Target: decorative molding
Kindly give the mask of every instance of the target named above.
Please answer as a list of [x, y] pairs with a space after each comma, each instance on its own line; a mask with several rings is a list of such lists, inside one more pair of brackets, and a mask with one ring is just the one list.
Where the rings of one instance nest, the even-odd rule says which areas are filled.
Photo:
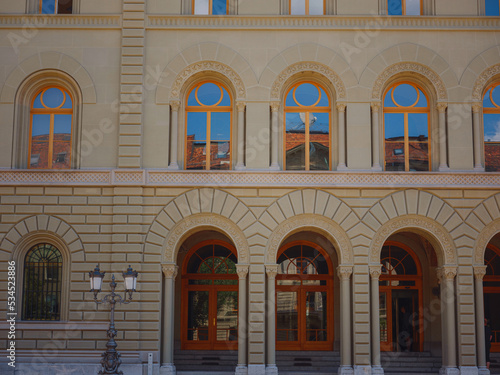
[[171, 111], [176, 112], [179, 110], [181, 104], [180, 100], [170, 100], [169, 104], [171, 109]]
[[162, 271], [165, 278], [170, 279], [175, 279], [178, 273], [178, 271], [179, 267], [175, 264], [162, 264]]
[[492, 78], [496, 75], [500, 74], [500, 63], [492, 66], [481, 73], [474, 83], [472, 97], [472, 101], [477, 102], [482, 102], [483, 91], [491, 78]]
[[345, 100], [346, 96], [346, 88], [340, 77], [332, 70], [328, 66], [314, 62], [298, 62], [288, 67], [283, 71], [279, 75], [274, 82], [271, 89], [271, 96], [272, 100], [279, 100], [281, 96], [283, 86], [290, 77], [298, 73], [309, 72], [313, 72], [318, 73], [326, 77], [334, 87], [337, 96], [337, 100]]
[[242, 101], [238, 101], [237, 103], [236, 101], [236, 104], [238, 112], [244, 112], [246, 107], [246, 102]]
[[[163, 257], [164, 262], [172, 263], [176, 263], [177, 252], [186, 236], [202, 228], [206, 228], [215, 229], [227, 235], [233, 242], [237, 251], [238, 263], [245, 264], [249, 263], [249, 246], [246, 238], [244, 234], [238, 226], [230, 220], [220, 215], [213, 213], [203, 213], [201, 214], [195, 214], [177, 222], [173, 228], [169, 232], [164, 241], [163, 250]], [[165, 210], [168, 210], [168, 205]]]
[[239, 279], [242, 279], [240, 280], [246, 279], [247, 275], [249, 271], [249, 265], [247, 264], [236, 264], [236, 268]]
[[270, 103], [271, 111], [272, 112], [276, 112], [278, 111], [280, 106], [280, 102], [278, 101], [274, 101]]
[[[474, 265], [484, 265], [484, 255], [486, 248], [488, 244], [495, 235], [500, 232], [500, 219], [494, 220], [496, 221], [491, 222], [485, 227], [481, 231], [477, 237], [474, 246]], [[469, 217], [465, 221], [467, 224]]]
[[469, 188], [473, 189], [488, 188], [497, 188], [500, 184], [500, 173], [490, 172], [410, 172], [320, 171], [296, 172], [284, 171], [194, 171], [146, 170], [41, 170], [35, 170], [5, 169], [0, 171], [0, 186], [12, 185], [19, 186], [46, 185], [69, 186], [147, 186], [234, 187], [243, 186], [266, 187], [337, 187], [432, 188], [440, 188], [444, 186], [451, 188]]
[[481, 102], [477, 102], [472, 104], [472, 109], [473, 113], [480, 113], [482, 109], [482, 107], [483, 107]]
[[341, 265], [337, 267], [337, 272], [339, 279], [344, 280], [349, 280], [351, 276], [353, 271], [353, 268], [354, 267], [350, 266]]
[[462, 31], [475, 30], [483, 30], [488, 31], [500, 29], [500, 20], [496, 17], [458, 17], [448, 16], [444, 17], [434, 16], [421, 16], [417, 17], [409, 16], [356, 16], [294, 16], [290, 15], [282, 16], [226, 16], [222, 17], [185, 15], [181, 16], [163, 15], [148, 15], [147, 20], [147, 29], [214, 29], [241, 29], [245, 30], [252, 29], [307, 30], [349, 30], [358, 31], [365, 28], [367, 24], [379, 26], [383, 30], [427, 30], [431, 31], [444, 30], [458, 30]]
[[453, 240], [448, 232], [438, 223], [426, 217], [418, 215], [404, 215], [406, 216], [397, 217], [387, 222], [378, 230], [373, 238], [370, 248], [370, 263], [379, 265], [380, 261], [380, 253], [385, 242], [391, 235], [403, 229], [407, 231], [413, 228], [420, 229], [432, 235], [439, 244], [442, 249], [435, 249], [436, 252], [442, 252], [443, 258], [443, 264], [448, 265], [457, 265], [457, 259], [456, 251]]
[[338, 102], [336, 106], [337, 110], [341, 113], [345, 112], [347, 104], [343, 102]]
[[441, 102], [436, 105], [436, 109], [437, 109], [439, 113], [445, 113], [448, 106], [448, 104], [446, 103]]
[[204, 61], [200, 62], [197, 62], [190, 65], [181, 71], [178, 75], [171, 89], [170, 98], [178, 100], [180, 96], [180, 91], [187, 80], [192, 76], [200, 72], [210, 71], [220, 73], [229, 79], [235, 88], [237, 99], [244, 99], [246, 96], [246, 90], [244, 86], [243, 81], [237, 73], [229, 66], [216, 61]]
[[371, 108], [373, 113], [378, 113], [380, 109], [381, 105], [381, 102], [380, 101], [376, 101], [371, 103]]
[[267, 263], [271, 264], [276, 262], [277, 254], [280, 246], [287, 236], [291, 234], [296, 230], [318, 230], [330, 240], [338, 252], [339, 260], [340, 264], [351, 264], [353, 261], [353, 252], [349, 238], [343, 229], [336, 223], [330, 219], [316, 214], [302, 214], [290, 218], [282, 222], [272, 233], [268, 240], [265, 252], [267, 255]]
[[374, 280], [378, 280], [382, 272], [381, 267], [382, 269], [382, 265], [380, 264], [376, 265], [370, 265], [369, 267], [369, 271], [372, 279]]
[[483, 280], [483, 279], [486, 274], [486, 270], [487, 266], [483, 265], [484, 266], [474, 266], [473, 268], [474, 276], [476, 280]]
[[275, 279], [278, 272], [278, 265], [276, 264], [266, 264], [265, 266], [266, 272], [268, 279], [273, 280]]
[[0, 28], [19, 28], [34, 27], [47, 29], [56, 28], [63, 28], [67, 29], [72, 27], [80, 29], [82, 28], [87, 29], [121, 28], [121, 15], [84, 15], [80, 14], [64, 15], [29, 15], [25, 14], [21, 15], [4, 15], [6, 14], [0, 16]]
[[457, 267], [455, 266], [443, 266], [436, 269], [436, 272], [438, 279], [442, 281], [447, 280], [451, 281], [454, 280], [457, 274]]
[[373, 87], [372, 94], [372, 100], [376, 100], [378, 101], [382, 99], [382, 93], [386, 83], [390, 78], [397, 74], [410, 72], [417, 73], [424, 76], [432, 83], [436, 90], [439, 101], [447, 101], [447, 94], [446, 87], [439, 75], [424, 65], [414, 62], [399, 62], [386, 68], [377, 78]]

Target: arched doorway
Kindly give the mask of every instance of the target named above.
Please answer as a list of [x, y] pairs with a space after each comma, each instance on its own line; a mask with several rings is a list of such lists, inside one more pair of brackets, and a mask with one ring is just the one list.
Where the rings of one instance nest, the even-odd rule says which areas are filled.
[[235, 248], [227, 242], [219, 240], [211, 240], [201, 242], [192, 248], [186, 256], [182, 270], [181, 349], [216, 350], [237, 350], [238, 336], [238, 276], [236, 272], [237, 257]]
[[316, 244], [306, 241], [293, 241], [282, 247], [279, 252], [277, 261], [278, 267], [278, 274], [276, 278], [276, 345], [278, 350], [333, 350], [333, 269], [331, 261], [326, 251]]
[[422, 290], [422, 272], [420, 263], [415, 253], [408, 246], [398, 242], [387, 241], [384, 245], [381, 254], [382, 271], [379, 282], [380, 304], [380, 335], [382, 351], [423, 351], [423, 329], [422, 314], [423, 299]]
[[485, 250], [485, 256], [486, 274], [483, 279], [484, 303], [484, 317], [489, 320], [493, 335], [491, 347], [491, 352], [500, 352], [500, 321], [498, 317], [500, 317], [500, 249], [490, 243]]

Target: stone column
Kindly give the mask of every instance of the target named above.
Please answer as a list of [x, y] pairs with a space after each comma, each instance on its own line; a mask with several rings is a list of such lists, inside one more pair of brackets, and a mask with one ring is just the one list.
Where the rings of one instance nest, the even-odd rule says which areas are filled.
[[[338, 163], [337, 170], [341, 171], [342, 170], [347, 170], [345, 144], [346, 146], [345, 116], [346, 104], [341, 102], [337, 103], [338, 119]], [[336, 142], [331, 142], [333, 146]]]
[[174, 363], [174, 309], [175, 301], [174, 297], [175, 289], [175, 279], [178, 272], [178, 266], [174, 264], [163, 264], [162, 268], [165, 279], [164, 294], [163, 337], [162, 359], [161, 363], [160, 372], [161, 375], [176, 375], [176, 369]]
[[449, 171], [448, 163], [447, 158], [447, 147], [446, 124], [446, 115], [447, 103], [437, 103], [437, 109], [439, 113], [439, 159], [440, 163], [439, 167], [439, 171]]
[[443, 359], [443, 366], [440, 371], [440, 374], [449, 375], [458, 375], [459, 371], [457, 367], [457, 350], [455, 312], [455, 289], [454, 285], [457, 269], [455, 266], [443, 266], [438, 271], [438, 277], [441, 281], [441, 293], [442, 315], [443, 334], [442, 335]]
[[271, 163], [270, 170], [281, 170], [278, 162], [278, 158], [279, 152], [278, 153], [279, 141], [279, 115], [278, 110], [279, 112], [280, 102], [271, 102], [270, 106], [271, 106], [272, 117], [271, 130]]
[[371, 103], [372, 127], [372, 170], [377, 171], [382, 171], [382, 168], [380, 164], [380, 132], [379, 119], [380, 101]]
[[178, 129], [179, 125], [178, 120], [178, 113], [180, 106], [180, 101], [175, 100], [170, 102], [171, 118], [171, 127], [170, 150], [170, 163], [167, 169], [172, 170], [179, 170], [179, 166], [177, 160], [177, 152], [178, 154], [177, 146], [179, 141], [178, 138]]
[[483, 138], [480, 131], [480, 116], [482, 107], [482, 103], [475, 103], [472, 105], [473, 117], [473, 123], [474, 145], [474, 170], [479, 171], [483, 171], [485, 170], [483, 166], [482, 159], [483, 159], [482, 154], [482, 146], [481, 141]]
[[267, 283], [267, 325], [266, 329], [267, 341], [267, 358], [266, 375], [273, 375], [278, 374], [278, 369], [276, 365], [275, 344], [276, 344], [275, 309], [275, 279], [278, 271], [278, 267], [275, 263], [274, 265], [266, 265]]
[[476, 351], [477, 359], [477, 363], [480, 375], [489, 375], [490, 371], [486, 367], [486, 354], [485, 339], [484, 316], [484, 306], [483, 283], [483, 278], [486, 273], [486, 266], [475, 266], [474, 270], [475, 302], [476, 331], [476, 343], [477, 347]]
[[340, 317], [340, 336], [341, 346], [340, 350], [341, 354], [340, 366], [338, 372], [339, 375], [353, 375], [352, 360], [352, 341], [351, 337], [352, 333], [351, 306], [350, 298], [351, 294], [351, 289], [350, 285], [352, 272], [352, 266], [339, 266], [337, 270], [341, 285], [340, 288], [340, 301], [341, 306]]
[[371, 307], [371, 333], [372, 367], [372, 374], [384, 374], [384, 371], [381, 365], [380, 352], [380, 322], [379, 299], [379, 278], [381, 274], [381, 265], [371, 265], [370, 268], [371, 281], [370, 288], [371, 299], [370, 303]]
[[234, 170], [245, 170], [244, 157], [245, 144], [244, 143], [244, 129], [245, 111], [246, 103], [240, 101], [236, 103], [238, 112], [238, 126], [237, 149], [237, 163]]
[[236, 267], [239, 280], [238, 284], [239, 288], [238, 295], [238, 362], [235, 373], [237, 375], [247, 375], [247, 341], [248, 323], [247, 301], [248, 297], [247, 292], [247, 277], [249, 266], [247, 265], [238, 265]]

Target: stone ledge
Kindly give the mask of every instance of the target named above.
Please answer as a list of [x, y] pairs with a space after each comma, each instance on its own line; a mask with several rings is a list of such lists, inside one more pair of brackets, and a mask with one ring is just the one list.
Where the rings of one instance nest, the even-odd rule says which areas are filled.
[[0, 15], [0, 28], [29, 28], [38, 27], [46, 29], [55, 28], [95, 29], [112, 28], [121, 28], [121, 15], [43, 15], [24, 14], [20, 15]]

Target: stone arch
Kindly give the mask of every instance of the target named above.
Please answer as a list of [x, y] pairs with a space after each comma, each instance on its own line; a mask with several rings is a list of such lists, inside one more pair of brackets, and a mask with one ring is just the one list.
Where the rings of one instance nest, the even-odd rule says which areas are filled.
[[97, 96], [95, 86], [89, 74], [79, 62], [71, 57], [62, 53], [53, 51], [41, 52], [24, 60], [11, 72], [7, 78], [0, 94], [0, 103], [14, 103], [17, 91], [24, 79], [36, 72], [44, 70], [51, 70], [62, 71], [74, 79], [77, 83], [81, 91], [83, 104], [95, 104], [97, 100]]
[[255, 74], [250, 65], [239, 53], [232, 49], [219, 43], [210, 42], [198, 44], [188, 48], [177, 55], [165, 68], [160, 77], [156, 93], [156, 104], [168, 104], [170, 100], [180, 100], [180, 95], [181, 89], [186, 81], [195, 74], [204, 71], [210, 71], [220, 73], [230, 80], [235, 89], [237, 100], [245, 99], [247, 94], [247, 88], [258, 85]]
[[295, 233], [302, 231], [309, 230], [323, 235], [332, 243], [337, 251], [340, 265], [351, 265], [353, 262], [353, 252], [351, 243], [345, 231], [335, 222], [323, 216], [315, 214], [302, 214], [288, 219], [279, 224], [269, 238], [266, 247], [265, 254], [267, 254], [266, 263], [271, 264], [276, 263], [277, 254], [280, 246], [286, 238]]
[[427, 238], [433, 245], [436, 251], [440, 265], [451, 265], [458, 266], [457, 252], [453, 240], [451, 236], [444, 227], [435, 221], [420, 215], [405, 215], [405, 216], [393, 218], [380, 227], [376, 233], [370, 245], [369, 260], [370, 264], [380, 264], [380, 255], [383, 245], [390, 236], [401, 231], [413, 231]]
[[498, 63], [498, 57], [500, 54], [500, 46], [494, 46], [482, 52], [471, 61], [460, 78], [460, 85], [468, 90], [469, 94], [474, 102], [482, 102], [482, 96], [485, 88], [491, 81], [491, 79], [500, 74], [500, 63]]
[[[376, 232], [371, 247], [370, 262], [378, 262], [378, 252], [373, 259], [373, 251], [380, 251], [384, 241], [389, 235], [406, 227], [420, 229], [424, 232], [430, 233], [439, 243], [439, 247], [446, 252], [441, 261], [456, 264], [457, 259], [455, 247], [453, 241], [461, 235], [459, 228], [463, 221], [457, 212], [447, 203], [439, 197], [424, 191], [413, 189], [408, 189], [391, 194], [377, 202], [364, 216], [362, 221]], [[383, 233], [379, 232], [385, 228]]]
[[144, 250], [144, 254], [162, 254], [162, 262], [175, 263], [175, 258], [183, 239], [191, 233], [204, 229], [212, 229], [227, 235], [234, 243], [237, 248], [239, 263], [248, 264], [250, 257], [246, 236], [242, 233], [256, 221], [255, 216], [244, 203], [228, 193], [221, 190], [209, 188], [191, 190], [177, 197], [164, 207], [156, 217], [150, 227], [146, 237]]
[[335, 89], [337, 101], [347, 100], [349, 91], [357, 86], [357, 80], [355, 75], [347, 62], [339, 55], [334, 51], [321, 45], [309, 43], [303, 43], [291, 47], [283, 51], [271, 60], [261, 75], [259, 83], [261, 87], [269, 91], [269, 99], [279, 101], [283, 85], [293, 75], [302, 72], [315, 72], [320, 74], [327, 78]]
[[496, 219], [496, 220], [488, 224], [484, 228], [478, 235], [474, 245], [474, 257], [473, 261], [474, 266], [480, 265], [484, 265], [484, 255], [488, 244], [496, 234], [500, 233], [500, 219]]
[[458, 86], [458, 81], [454, 73], [449, 65], [440, 55], [428, 48], [423, 46], [411, 43], [404, 43], [388, 48], [381, 52], [369, 62], [360, 77], [360, 86], [371, 91], [371, 100], [381, 101], [384, 86], [390, 78], [399, 73], [416, 73], [426, 78], [431, 82], [435, 89], [438, 101], [447, 101], [451, 96], [450, 91]]
[[70, 254], [72, 261], [85, 261], [85, 253], [82, 241], [73, 227], [64, 221], [56, 217], [47, 215], [38, 215], [26, 218], [16, 224], [9, 230], [0, 243], [0, 253], [6, 257], [11, 258], [18, 245], [27, 239], [33, 239], [39, 234], [46, 237], [49, 236], [55, 237], [60, 242], [62, 241]]

